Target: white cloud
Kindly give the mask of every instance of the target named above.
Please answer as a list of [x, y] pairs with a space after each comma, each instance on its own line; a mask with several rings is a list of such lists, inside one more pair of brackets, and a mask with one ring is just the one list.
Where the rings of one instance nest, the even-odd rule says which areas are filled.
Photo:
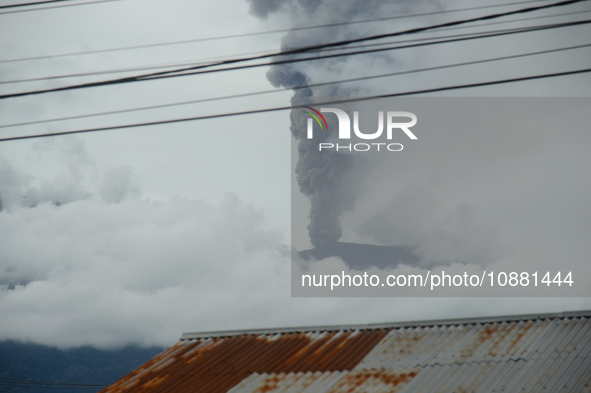
[[[33, 207], [18, 206], [0, 213], [0, 268], [4, 285], [0, 292], [0, 337], [28, 340], [65, 346], [88, 344], [103, 346], [121, 345], [127, 342], [158, 342], [157, 338], [165, 325], [167, 340], [179, 334], [187, 314], [195, 317], [189, 319], [198, 326], [207, 326], [203, 319], [215, 319], [216, 310], [244, 298], [264, 298], [277, 290], [275, 279], [289, 264], [286, 246], [281, 245], [281, 232], [264, 228], [262, 212], [239, 200], [236, 195], [228, 193], [217, 206], [186, 198], [174, 197], [164, 202], [130, 197], [121, 201], [103, 200], [99, 198], [82, 199], [58, 206], [51, 203], [40, 203]], [[252, 287], [261, 289], [247, 294]]]
[[[269, 227], [263, 212], [228, 192], [218, 204], [182, 197], [172, 197], [164, 201], [151, 200], [132, 193], [119, 201], [106, 200], [100, 196], [105, 177], [115, 173], [113, 182], [124, 184], [130, 172], [129, 167], [81, 179], [88, 187], [88, 196], [58, 206], [48, 201], [31, 206], [14, 203], [0, 213], [0, 275], [3, 285], [0, 290], [0, 339], [14, 339], [58, 346], [64, 348], [88, 344], [106, 348], [119, 347], [132, 342], [144, 345], [170, 345], [185, 331], [195, 331], [352, 323], [360, 323], [439, 318], [488, 314], [571, 308], [588, 305], [579, 299], [554, 300], [454, 299], [331, 298], [290, 298], [290, 255], [284, 233]], [[17, 184], [16, 199], [25, 185], [41, 181], [4, 165], [4, 184]], [[67, 164], [62, 170], [69, 171]]]

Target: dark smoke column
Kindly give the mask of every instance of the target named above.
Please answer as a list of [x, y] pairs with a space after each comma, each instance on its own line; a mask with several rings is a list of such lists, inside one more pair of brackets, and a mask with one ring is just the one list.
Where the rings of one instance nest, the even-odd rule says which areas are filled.
[[[352, 157], [346, 155], [329, 152], [319, 152], [318, 143], [325, 141], [330, 137], [326, 130], [315, 134], [313, 140], [307, 140], [307, 116], [300, 107], [292, 110], [290, 115], [291, 123], [290, 129], [293, 136], [298, 142], [298, 162], [295, 170], [300, 191], [311, 201], [308, 230], [311, 243], [316, 247], [338, 241], [342, 236], [341, 216], [346, 210], [353, 209], [354, 197], [344, 186], [346, 177], [351, 166]], [[336, 96], [350, 96], [350, 92], [333, 87], [329, 89], [313, 90], [306, 87], [308, 80], [305, 69], [313, 64], [293, 63], [291, 64], [277, 64], [270, 67], [267, 77], [273, 86], [294, 89], [295, 93], [292, 99], [292, 105], [314, 105], [315, 95], [322, 94], [321, 102]], [[292, 48], [319, 44], [323, 37], [314, 32], [302, 31], [288, 33], [282, 40], [282, 52]], [[329, 129], [337, 130], [337, 121], [328, 115]], [[316, 61], [314, 66], [326, 65], [327, 61]], [[316, 7], [309, 7], [306, 13], [313, 13]], [[320, 57], [323, 52], [315, 52]], [[260, 4], [256, 0], [253, 4]], [[288, 58], [297, 58], [293, 55]]]
[[[326, 151], [320, 153], [317, 143], [326, 141], [330, 135], [325, 131], [316, 132], [312, 140], [307, 139], [307, 116], [301, 108], [293, 108], [290, 115], [291, 124], [290, 128], [293, 136], [298, 142], [298, 161], [295, 169], [298, 183], [301, 192], [310, 199], [311, 205], [308, 230], [311, 243], [316, 247], [338, 241], [342, 236], [342, 227], [340, 221], [340, 217], [345, 210], [352, 207], [351, 197], [347, 196], [343, 186], [343, 182], [351, 164], [351, 157]], [[279, 64], [271, 66], [266, 76], [274, 86], [290, 88], [306, 86], [307, 78], [294, 64]], [[305, 105], [313, 105], [313, 92], [307, 88], [297, 88], [295, 94], [292, 98], [292, 105], [296, 106]], [[337, 129], [337, 122], [328, 116], [329, 129]]]
[[[298, 161], [295, 170], [300, 191], [310, 199], [311, 205], [308, 229], [311, 243], [316, 247], [329, 243], [338, 241], [342, 236], [342, 230], [340, 218], [343, 212], [353, 207], [353, 198], [351, 193], [347, 191], [343, 185], [350, 167], [352, 157], [344, 154], [338, 154], [331, 152], [319, 152], [318, 143], [326, 141], [329, 133], [315, 133], [314, 139], [310, 140], [306, 138], [306, 126], [307, 116], [299, 109], [293, 109], [291, 113], [291, 133], [298, 142]], [[298, 101], [296, 96], [291, 101]], [[337, 124], [329, 124], [329, 128]]]
[[[430, 11], [436, 6], [432, 0], [247, 0], [250, 4], [250, 13], [263, 19], [274, 13], [282, 13], [290, 19], [293, 26], [305, 26], [341, 23], [327, 28], [292, 30], [282, 38], [281, 50], [284, 51], [333, 41], [351, 39], [392, 30], [392, 22], [361, 24], [341, 24], [346, 21], [377, 18], [389, 15], [409, 13], [411, 9], [420, 5], [427, 5]], [[341, 217], [345, 211], [353, 209], [356, 189], [349, 183], [353, 160], [350, 154], [318, 152], [318, 143], [326, 141], [330, 135], [326, 133], [315, 133], [313, 141], [306, 138], [306, 126], [307, 116], [299, 108], [291, 111], [291, 131], [298, 144], [298, 160], [296, 171], [299, 188], [311, 201], [310, 222], [308, 227], [311, 243], [316, 247], [339, 240], [342, 236]], [[306, 62], [272, 65], [266, 75], [273, 86], [294, 89], [295, 93], [291, 105], [305, 105], [314, 107], [314, 99], [324, 101], [331, 98], [342, 98], [368, 95], [372, 91], [368, 83], [339, 85], [338, 84], [307, 88], [308, 85], [364, 75], [368, 73], [391, 72], [394, 62], [390, 54], [380, 53], [353, 57], [338, 57]], [[329, 129], [337, 130], [337, 122], [333, 115], [328, 114]], [[329, 50], [306, 53], [304, 57], [336, 53]], [[280, 56], [281, 61], [297, 56]]]

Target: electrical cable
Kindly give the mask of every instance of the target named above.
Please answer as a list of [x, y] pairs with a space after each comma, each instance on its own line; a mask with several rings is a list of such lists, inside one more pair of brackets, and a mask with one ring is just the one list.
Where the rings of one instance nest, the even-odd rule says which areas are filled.
[[[510, 29], [473, 32], [469, 33], [430, 37], [408, 40], [396, 41], [392, 41], [354, 46], [348, 46], [345, 48], [327, 48], [321, 52], [378, 47], [383, 47], [388, 45], [405, 43], [424, 42], [428, 45], [442, 43], [455, 42], [457, 41], [446, 41], [449, 39], [468, 37], [471, 39], [480, 38], [488, 38], [500, 35], [528, 32], [553, 28], [567, 27], [580, 23], [585, 24], [585, 21], [576, 21], [559, 24], [547, 25], [528, 26]], [[385, 48], [385, 50], [404, 49], [409, 47], [393, 47], [391, 48]], [[356, 52], [345, 52], [340, 55], [352, 55], [357, 54]], [[445, 29], [445, 31], [463, 29], [466, 27], [453, 28]], [[507, 22], [499, 22], [483, 25], [511, 23], [512, 21]], [[264, 63], [269, 65], [280, 64], [276, 61], [269, 63]], [[328, 55], [318, 56], [318, 59], [328, 58]], [[372, 53], [369, 51], [360, 53]], [[317, 58], [310, 58], [305, 60], [316, 59]], [[576, 14], [584, 13], [583, 11]], [[584, 12], [591, 12], [590, 10]], [[309, 51], [313, 53], [316, 51]], [[433, 41], [437, 39], [439, 41]]]
[[501, 21], [486, 23], [479, 23], [473, 26], [464, 26], [445, 28], [438, 30], [439, 32], [444, 31], [450, 31], [462, 29], [467, 29], [472, 28], [489, 26], [496, 25], [513, 23], [518, 22], [525, 22], [527, 21], [543, 19], [559, 17], [573, 15], [578, 15], [587, 13], [591, 12], [591, 10], [587, 10], [585, 11], [576, 11], [558, 14], [548, 15], [518, 19], [514, 19], [506, 21]]
[[148, 81], [167, 78], [227, 71], [298, 62], [320, 60], [330, 58], [355, 55], [415, 47], [445, 43], [465, 41], [475, 39], [495, 37], [511, 34], [544, 30], [554, 28], [568, 27], [591, 23], [591, 20], [572, 22], [565, 23], [507, 30], [496, 33], [479, 35], [472, 33], [467, 37], [435, 41], [367, 50], [363, 51], [339, 53], [335, 54], [313, 57], [274, 61], [273, 63], [261, 63], [206, 70], [207, 66], [190, 67], [189, 70], [197, 70], [189, 72], [185, 69], [172, 72], [168, 72], [149, 74], [150, 77], [140, 76], [121, 78], [112, 80], [93, 82], [76, 85], [72, 85], [61, 87], [0, 95], [0, 99], [19, 97], [44, 93], [70, 90], [93, 87], [103, 86], [142, 81]]
[[[207, 67], [210, 67], [254, 60], [259, 60], [265, 58], [269, 58], [281, 55], [301, 54], [316, 49], [322, 49], [347, 45], [354, 43], [378, 40], [380, 39], [410, 34], [414, 34], [444, 27], [450, 27], [480, 21], [494, 19], [506, 16], [532, 12], [556, 7], [560, 7], [583, 2], [590, 0], [566, 0], [542, 6], [526, 8], [503, 13], [493, 14], [472, 18], [454, 21], [428, 26], [410, 29], [391, 33], [387, 33], [340, 41], [286, 50], [279, 52], [274, 55], [267, 55], [247, 58], [226, 60], [227, 61], [212, 64]], [[152, 74], [137, 76], [137, 78], [143, 78], [157, 75], [165, 73]], [[165, 72], [166, 73], [187, 71], [195, 68], [189, 68], [189, 69]]]
[[[582, 48], [591, 46], [591, 44], [586, 44], [574, 46], [547, 50], [480, 60], [417, 69], [353, 78], [313, 84], [295, 86], [288, 88], [292, 90], [299, 90], [307, 88], [312, 88], [381, 78], [395, 76], [459, 67], [518, 58], [551, 53]], [[108, 115], [171, 107], [214, 101], [276, 93], [284, 91], [279, 89], [268, 90], [215, 97], [188, 101], [134, 108], [103, 112], [74, 116], [42, 120], [19, 123], [0, 125], [0, 128], [4, 128], [46, 123], [51, 122], [70, 120]]]
[[[132, 67], [72, 74], [58, 75], [25, 79], [0, 81], [0, 84], [10, 84], [50, 80], [89, 76], [101, 75], [139, 71], [191, 66], [206, 64], [208, 60], [221, 59], [225, 57], [216, 57], [218, 58], [201, 59], [182, 63], [155, 65], [139, 67]], [[472, 27], [468, 27], [464, 26], [440, 29], [440, 31], [447, 31], [495, 25], [542, 19], [573, 15], [578, 15], [591, 12], [591, 10], [581, 11], [550, 15], [518, 19], [507, 21], [501, 21], [482, 24]], [[377, 46], [381, 46], [404, 42], [409, 42], [410, 40], [402, 41], [361, 45], [359, 46], [349, 46], [348, 49]], [[256, 55], [254, 54], [268, 53], [268, 51], [263, 52], [253, 52], [241, 54], [237, 56]], [[445, 38], [450, 36], [434, 37], [423, 38], [422, 40], [437, 38]], [[330, 48], [325, 50], [341, 50], [337, 48]]]
[[[185, 122], [210, 119], [214, 119], [252, 114], [277, 112], [305, 106], [300, 106], [288, 106], [226, 113], [186, 118], [174, 119], [105, 127], [67, 131], [56, 132], [44, 134], [38, 134], [0, 138], [0, 142], [48, 137], [55, 136], [76, 134], [132, 128]], [[579, 74], [591, 72], [591, 68], [576, 70], [508, 79], [493, 81], [459, 85], [436, 88], [426, 89], [397, 93], [351, 98], [347, 99], [317, 103], [314, 105], [329, 105], [378, 99], [430, 93], [494, 85], [547, 78]]]
[[47, 1], [36, 2], [6, 5], [0, 5], [0, 9], [11, 8], [29, 6], [40, 5], [50, 3], [61, 2], [70, 1], [74, 1], [72, 0], [49, 0]]
[[316, 25], [296, 27], [288, 29], [279, 29], [266, 31], [210, 37], [192, 39], [130, 46], [75, 52], [62, 54], [39, 56], [24, 58], [0, 60], [0, 63], [16, 62], [34, 60], [84, 55], [91, 54], [138, 49], [181, 44], [220, 40], [271, 34], [284, 33], [292, 31], [297, 31], [332, 27], [362, 23], [366, 23], [416, 17], [468, 11], [491, 8], [524, 4], [529, 3], [538, 3], [542, 1], [550, 1], [548, 0], [531, 0], [519, 2], [507, 3], [484, 6], [472, 7], [461, 9], [448, 10], [433, 12], [403, 15], [371, 19]]
[[[90, 5], [94, 4], [111, 2], [118, 1], [123, 1], [121, 0], [98, 0], [96, 1], [92, 1], [81, 3], [74, 3], [70, 4], [58, 5], [46, 7], [42, 7], [27, 9], [6, 11], [0, 12], [0, 15], [10, 14], [35, 11], [61, 8], [70, 7], [84, 5]], [[67, 0], [60, 0], [65, 1]], [[47, 1], [50, 2], [52, 1]]]
[[[228, 58], [224, 56], [215, 56], [217, 57], [204, 58], [202, 59], [177, 63], [162, 64], [156, 65], [157, 64], [143, 66], [123, 68], [113, 69], [100, 71], [80, 72], [82, 73], [58, 75], [42, 77], [14, 80], [8, 80], [0, 81], [0, 84], [10, 84], [59, 79], [89, 76], [141, 71], [174, 68], [199, 65], [204, 64], [208, 64], [213, 60], [218, 60]], [[267, 53], [276, 53], [269, 51], [260, 51], [243, 53], [238, 56], [257, 55]]]

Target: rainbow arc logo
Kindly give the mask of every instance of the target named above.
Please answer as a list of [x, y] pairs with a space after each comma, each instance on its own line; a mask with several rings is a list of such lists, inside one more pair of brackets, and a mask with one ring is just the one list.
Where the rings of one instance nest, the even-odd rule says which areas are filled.
[[[328, 126], [326, 121], [323, 115], [317, 110], [313, 108], [309, 107], [304, 107], [306, 108], [312, 111], [313, 112], [304, 111], [304, 113], [311, 115], [317, 122], [320, 126], [322, 130], [324, 128], [323, 127], [322, 123], [319, 118], [320, 117], [326, 126], [326, 127], [328, 131]], [[311, 123], [312, 119], [308, 119], [309, 126], [308, 127], [308, 138], [311, 139], [312, 137], [311, 132], [312, 126], [311, 128]]]

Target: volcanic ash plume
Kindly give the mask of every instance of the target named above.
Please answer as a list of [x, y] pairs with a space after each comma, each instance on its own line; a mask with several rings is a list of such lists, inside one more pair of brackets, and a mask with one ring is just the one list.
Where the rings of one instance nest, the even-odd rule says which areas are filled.
[[310, 141], [303, 136], [302, 120], [308, 120], [299, 109], [294, 109], [291, 114], [292, 122], [291, 128], [292, 134], [298, 141], [298, 151], [299, 159], [295, 170], [300, 191], [309, 198], [311, 203], [310, 222], [308, 229], [311, 242], [316, 247], [332, 242], [338, 241], [342, 235], [340, 217], [343, 212], [353, 207], [353, 199], [350, 193], [345, 190], [343, 186], [351, 163], [351, 156], [331, 153], [327, 154], [319, 152], [317, 143], [323, 141], [316, 138]]
[[[300, 108], [292, 110], [290, 130], [298, 143], [298, 162], [296, 168], [297, 179], [301, 192], [311, 200], [310, 222], [308, 229], [311, 242], [316, 247], [339, 240], [342, 236], [340, 217], [346, 211], [353, 208], [355, 199], [354, 188], [348, 182], [353, 159], [350, 155], [318, 152], [318, 143], [329, 139], [329, 133], [317, 133], [312, 141], [307, 139], [306, 128], [307, 117]], [[312, 61], [272, 65], [266, 75], [273, 86], [294, 89], [295, 93], [291, 104], [295, 106], [306, 105], [313, 106], [314, 102], [372, 94], [370, 84], [337, 84], [321, 86], [312, 86], [318, 83], [360, 76], [368, 72], [377, 73], [384, 70], [378, 70], [376, 64], [390, 68], [393, 61], [388, 55], [379, 54], [350, 57], [337, 57]], [[355, 19], [372, 19], [406, 12], [409, 1], [297, 0], [250, 0], [252, 14], [265, 19], [270, 13], [282, 11], [291, 18], [294, 26], [334, 24]], [[327, 42], [357, 38], [392, 29], [391, 20], [387, 26], [382, 24], [360, 24], [342, 25], [319, 29], [292, 30], [282, 38], [281, 50], [285, 52], [291, 49], [322, 44]], [[331, 49], [302, 54], [281, 56], [278, 60], [301, 57], [321, 56], [336, 53]], [[326, 117], [330, 129], [337, 129], [337, 122], [330, 115]]]

